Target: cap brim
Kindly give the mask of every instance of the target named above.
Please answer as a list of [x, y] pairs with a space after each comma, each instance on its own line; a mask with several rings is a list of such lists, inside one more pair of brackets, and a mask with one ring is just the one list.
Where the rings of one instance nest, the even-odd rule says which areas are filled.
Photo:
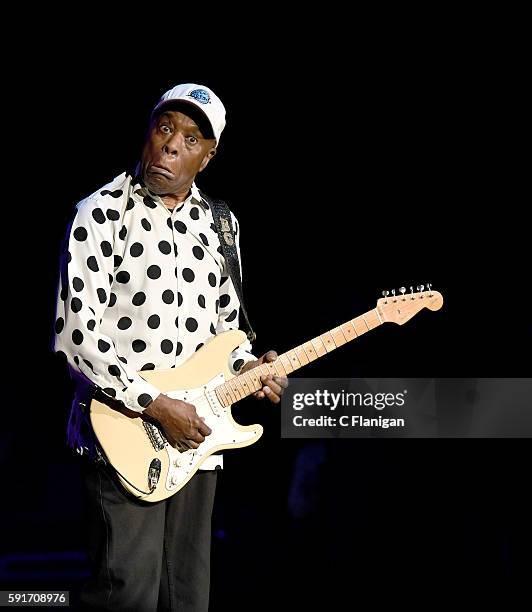
[[181, 99], [170, 99], [162, 102], [155, 107], [152, 113], [152, 118], [153, 118], [172, 108], [186, 110], [185, 114], [191, 118], [197, 125], [202, 135], [206, 139], [212, 139], [217, 140], [211, 123], [208, 117], [199, 105], [189, 100]]

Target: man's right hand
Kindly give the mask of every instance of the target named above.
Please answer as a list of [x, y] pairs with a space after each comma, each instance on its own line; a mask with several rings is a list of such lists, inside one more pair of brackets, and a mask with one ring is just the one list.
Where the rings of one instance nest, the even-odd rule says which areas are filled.
[[145, 414], [155, 419], [161, 424], [168, 440], [173, 446], [178, 445], [193, 449], [198, 448], [200, 443], [204, 441], [206, 436], [210, 435], [212, 431], [205, 423], [203, 418], [199, 417], [194, 406], [184, 401], [173, 399], [161, 393], [144, 411]]

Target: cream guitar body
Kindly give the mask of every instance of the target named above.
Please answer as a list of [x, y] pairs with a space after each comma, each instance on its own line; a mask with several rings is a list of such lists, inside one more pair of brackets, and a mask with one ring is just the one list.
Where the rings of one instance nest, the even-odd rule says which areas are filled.
[[412, 286], [410, 295], [403, 286], [400, 296], [386, 292], [375, 308], [324, 333], [282, 354], [273, 362], [260, 365], [234, 377], [228, 367], [230, 354], [247, 338], [242, 331], [228, 331], [214, 337], [178, 368], [138, 372], [140, 376], [170, 397], [183, 400], [194, 405], [199, 415], [213, 431], [197, 449], [177, 449], [170, 445], [158, 425], [138, 413], [125, 409], [112, 400], [93, 399], [90, 408], [91, 422], [103, 453], [114, 468], [124, 488], [141, 500], [155, 502], [166, 499], [182, 488], [193, 476], [206, 458], [218, 451], [251, 445], [261, 437], [263, 430], [261, 425], [241, 426], [232, 419], [231, 405], [262, 388], [260, 376], [269, 374], [285, 376], [386, 322], [402, 325], [423, 309], [438, 310], [444, 304], [441, 294], [431, 290], [427, 291], [421, 285], [415, 293]]
[[170, 397], [186, 401], [194, 405], [198, 414], [213, 431], [197, 449], [181, 452], [167, 442], [162, 431], [139, 414], [132, 411], [120, 411], [95, 399], [91, 402], [91, 422], [101, 447], [107, 459], [115, 469], [122, 484], [131, 494], [145, 501], [156, 502], [172, 496], [189, 481], [207, 457], [220, 450], [247, 446], [254, 443], [261, 437], [263, 430], [262, 425], [242, 426], [233, 420], [229, 406], [223, 407], [213, 389], [233, 377], [228, 366], [230, 353], [246, 339], [243, 331], [233, 330], [215, 336], [178, 368], [139, 372], [142, 377]]

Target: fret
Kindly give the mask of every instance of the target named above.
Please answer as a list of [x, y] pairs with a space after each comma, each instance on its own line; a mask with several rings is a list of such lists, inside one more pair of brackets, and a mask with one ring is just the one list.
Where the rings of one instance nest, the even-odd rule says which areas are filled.
[[333, 338], [330, 332], [326, 332], [320, 336], [322, 340], [327, 351], [328, 352], [330, 352], [336, 348], [337, 348]]
[[237, 402], [239, 398], [237, 397], [232, 388], [230, 384], [229, 385], [230, 381], [228, 381], [223, 385], [227, 395], [228, 394], [230, 398], [230, 399], [229, 403], [233, 403]]
[[253, 391], [254, 390], [252, 386], [251, 387], [248, 380], [245, 376], [245, 374], [241, 374], [237, 377], [239, 383], [242, 387], [244, 390], [246, 396], [250, 395]]
[[306, 366], [309, 362], [309, 360], [302, 346], [299, 346], [294, 349], [297, 355], [298, 359], [301, 364], [301, 366]]
[[255, 370], [258, 368], [253, 368], [251, 369], [245, 373], [251, 380], [253, 386], [256, 391], [261, 389], [262, 385], [260, 379]]
[[353, 325], [358, 336], [362, 335], [368, 331], [368, 327], [366, 323], [362, 318], [363, 317], [357, 317], [351, 321]]
[[309, 360], [310, 363], [318, 358], [318, 356], [311, 342], [309, 341], [302, 345], [303, 349]]
[[350, 341], [357, 337], [357, 335], [354, 327], [352, 323], [348, 322], [349, 323], [344, 323], [341, 327], [342, 330], [345, 337], [347, 341]]
[[295, 350], [288, 351], [286, 354], [289, 358], [294, 371], [302, 367], [302, 364], [300, 363]]
[[375, 308], [374, 310], [370, 311], [363, 316], [366, 320], [369, 326], [370, 330], [372, 330], [379, 326], [381, 323], [376, 313], [376, 312]]
[[281, 355], [280, 355], [278, 359], [281, 363], [285, 371], [285, 375], [292, 373], [294, 368], [292, 368], [290, 361], [287, 354], [285, 353]]
[[238, 398], [239, 400], [244, 398], [246, 396], [239, 382], [238, 377], [237, 377], [230, 379], [229, 383], [233, 391]]
[[318, 357], [321, 357], [327, 353], [327, 351], [323, 342], [320, 336], [319, 336], [315, 338], [314, 338], [310, 341]]
[[336, 346], [338, 347], [341, 346], [347, 342], [347, 339], [346, 339], [340, 326], [331, 330], [330, 333]]

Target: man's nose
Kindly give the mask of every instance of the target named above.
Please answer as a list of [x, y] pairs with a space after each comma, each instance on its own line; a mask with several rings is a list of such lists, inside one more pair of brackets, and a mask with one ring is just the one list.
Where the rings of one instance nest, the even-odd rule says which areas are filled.
[[176, 132], [171, 134], [167, 141], [163, 144], [163, 151], [168, 155], [178, 155], [184, 143], [184, 137], [180, 132]]

